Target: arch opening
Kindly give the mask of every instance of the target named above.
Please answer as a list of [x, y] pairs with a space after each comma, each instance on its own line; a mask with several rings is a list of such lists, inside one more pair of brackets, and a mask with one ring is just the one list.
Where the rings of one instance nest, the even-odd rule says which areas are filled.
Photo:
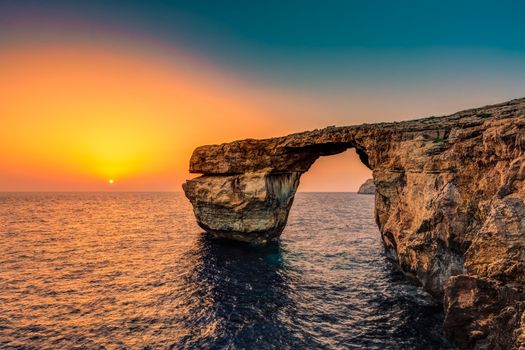
[[354, 148], [351, 148], [338, 154], [328, 155], [319, 157], [312, 165], [308, 171], [302, 174], [298, 190], [298, 192], [357, 192], [360, 186], [368, 179], [372, 178], [372, 172], [368, 164], [368, 158], [365, 153]]

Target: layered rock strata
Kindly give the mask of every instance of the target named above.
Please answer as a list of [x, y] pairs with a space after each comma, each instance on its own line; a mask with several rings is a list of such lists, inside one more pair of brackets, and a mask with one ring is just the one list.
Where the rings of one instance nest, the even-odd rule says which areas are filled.
[[202, 146], [195, 150], [190, 161], [190, 172], [203, 174], [183, 184], [186, 195], [192, 203], [198, 224], [206, 231], [216, 236], [251, 242], [266, 242], [279, 237], [285, 225], [301, 175], [319, 158], [354, 148], [364, 164], [372, 170], [375, 186], [375, 217], [387, 252], [405, 272], [416, 277], [427, 290], [437, 297], [444, 297], [445, 317], [445, 333], [461, 348], [525, 349], [525, 156], [525, 98], [496, 105], [467, 110], [443, 117], [433, 117], [403, 122], [371, 124], [343, 127], [333, 127], [264, 140], [249, 139], [218, 145]]

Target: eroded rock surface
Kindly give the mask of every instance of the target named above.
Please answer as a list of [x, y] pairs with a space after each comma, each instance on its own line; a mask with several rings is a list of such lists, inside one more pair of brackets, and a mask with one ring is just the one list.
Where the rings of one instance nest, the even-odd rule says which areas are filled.
[[184, 189], [187, 196], [191, 198], [198, 224], [206, 231], [217, 237], [233, 239], [248, 242], [264, 243], [279, 236], [286, 224], [289, 212], [299, 182], [300, 172], [294, 172], [279, 174], [274, 174], [268, 171], [258, 171], [244, 174], [232, 175], [203, 176], [186, 182]]
[[359, 188], [357, 193], [360, 194], [375, 194], [375, 189], [376, 191], [375, 185], [373, 179], [367, 179]]
[[463, 348], [525, 349], [525, 317], [523, 299], [525, 275], [525, 98], [501, 104], [463, 111], [444, 117], [433, 117], [403, 122], [334, 127], [264, 140], [242, 140], [224, 144], [199, 147], [194, 151], [190, 163], [190, 172], [204, 174], [186, 182], [183, 187], [193, 206], [199, 226], [216, 236], [248, 241], [263, 242], [277, 238], [283, 230], [302, 173], [306, 172], [318, 157], [339, 153], [354, 147], [363, 163], [372, 170], [376, 187], [375, 202], [375, 215], [387, 252], [404, 271], [415, 276], [427, 290], [437, 297], [445, 297], [445, 332], [454, 342]]

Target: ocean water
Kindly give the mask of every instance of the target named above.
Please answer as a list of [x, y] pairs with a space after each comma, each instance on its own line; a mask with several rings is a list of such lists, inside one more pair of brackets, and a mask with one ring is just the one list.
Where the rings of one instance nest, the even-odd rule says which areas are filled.
[[444, 349], [450, 349], [441, 334], [442, 308], [423, 291], [405, 278], [385, 256], [380, 237], [373, 218], [373, 196], [344, 193], [299, 193], [296, 197], [287, 226], [280, 242], [266, 246], [253, 246], [213, 240], [203, 234], [196, 224], [189, 203], [181, 193], [145, 193], [9, 194], [0, 194], [0, 349]]

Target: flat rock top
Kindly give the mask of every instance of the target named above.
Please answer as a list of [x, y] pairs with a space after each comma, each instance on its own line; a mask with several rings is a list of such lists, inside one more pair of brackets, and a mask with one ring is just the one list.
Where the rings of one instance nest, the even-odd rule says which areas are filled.
[[276, 163], [275, 158], [286, 158], [289, 163], [300, 156], [289, 154], [308, 151], [318, 156], [338, 153], [350, 147], [355, 147], [358, 151], [366, 148], [372, 138], [376, 144], [382, 139], [397, 140], [403, 140], [419, 136], [438, 139], [448, 134], [452, 128], [458, 129], [474, 129], [481, 127], [488, 122], [518, 117], [525, 116], [525, 98], [520, 98], [503, 103], [465, 110], [448, 116], [432, 117], [399, 122], [394, 122], [335, 127], [333, 126], [322, 129], [291, 134], [286, 136], [266, 139], [245, 139], [217, 145], [200, 146], [194, 151], [190, 161], [190, 172], [206, 174], [235, 174], [269, 168], [277, 172], [282, 170], [282, 166]]

